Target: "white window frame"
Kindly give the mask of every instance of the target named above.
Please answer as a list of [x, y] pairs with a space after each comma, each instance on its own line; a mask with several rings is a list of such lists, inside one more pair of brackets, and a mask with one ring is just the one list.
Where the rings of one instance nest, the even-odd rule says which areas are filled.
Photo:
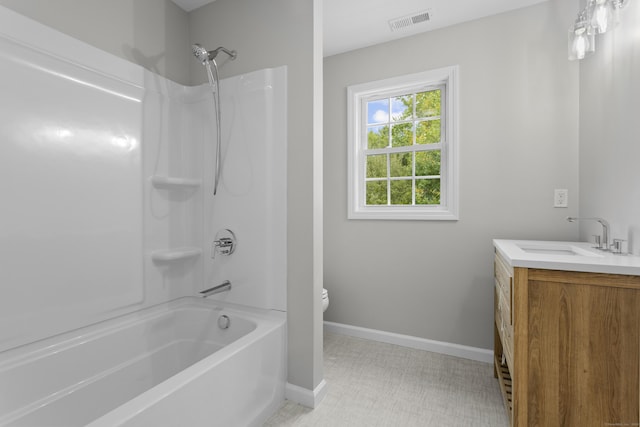
[[[407, 220], [458, 220], [459, 195], [458, 136], [458, 65], [423, 72], [350, 86], [347, 88], [348, 98], [348, 219]], [[441, 154], [441, 196], [440, 205], [416, 205], [410, 206], [388, 205], [366, 205], [366, 171], [367, 129], [366, 102], [373, 97], [402, 92], [406, 94], [420, 92], [424, 87], [445, 86], [441, 115], [444, 119], [443, 137], [440, 144]]]

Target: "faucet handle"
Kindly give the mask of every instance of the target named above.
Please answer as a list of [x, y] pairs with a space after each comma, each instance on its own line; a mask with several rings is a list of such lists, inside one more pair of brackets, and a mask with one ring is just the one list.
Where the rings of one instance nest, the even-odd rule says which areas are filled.
[[602, 247], [602, 239], [600, 235], [593, 235], [594, 239], [594, 243], [596, 244], [595, 248], [601, 249]]
[[237, 242], [235, 234], [231, 230], [227, 229], [224, 229], [219, 231], [216, 235], [212, 245], [212, 258], [215, 258], [216, 253], [227, 256], [233, 254], [236, 248]]
[[613, 244], [611, 245], [613, 249], [612, 248], [612, 253], [617, 254], [623, 254], [622, 249], [622, 243], [626, 241], [627, 240], [621, 239], [613, 239]]

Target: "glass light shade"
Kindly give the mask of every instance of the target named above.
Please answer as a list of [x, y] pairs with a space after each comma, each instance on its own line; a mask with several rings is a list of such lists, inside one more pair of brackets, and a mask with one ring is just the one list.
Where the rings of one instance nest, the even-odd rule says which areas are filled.
[[588, 29], [590, 34], [602, 34], [615, 25], [614, 6], [610, 0], [591, 0], [588, 7], [588, 17], [589, 25]]
[[570, 28], [568, 34], [568, 59], [571, 60], [583, 59], [587, 53], [591, 53], [595, 51], [595, 39], [593, 34], [589, 34], [585, 25], [576, 24], [578, 25]]
[[620, 10], [625, 6], [628, 4], [628, 0], [611, 0], [612, 18], [611, 24], [610, 27], [616, 27], [620, 22]]

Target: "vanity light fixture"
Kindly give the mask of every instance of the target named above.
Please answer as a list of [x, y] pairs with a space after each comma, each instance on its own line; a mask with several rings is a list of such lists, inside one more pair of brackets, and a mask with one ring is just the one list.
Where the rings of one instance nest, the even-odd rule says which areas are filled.
[[587, 9], [584, 9], [578, 16], [573, 26], [569, 29], [568, 40], [569, 58], [570, 60], [583, 59], [587, 53], [591, 53], [595, 51], [595, 40], [594, 33], [590, 29], [589, 20], [587, 14]]
[[568, 56], [569, 60], [583, 59], [587, 54], [595, 51], [595, 35], [599, 34], [603, 34], [619, 23], [619, 10], [628, 4], [630, 0], [588, 0], [586, 7], [579, 12], [575, 21], [568, 31]]

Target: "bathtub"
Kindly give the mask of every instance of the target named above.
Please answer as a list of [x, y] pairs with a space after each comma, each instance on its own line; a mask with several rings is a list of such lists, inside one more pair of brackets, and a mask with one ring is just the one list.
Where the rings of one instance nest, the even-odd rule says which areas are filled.
[[[57, 427], [87, 426], [96, 427], [132, 426], [174, 427], [221, 426], [258, 426], [272, 414], [284, 399], [285, 371], [285, 313], [247, 308], [203, 299], [186, 297], [68, 333], [0, 353], [0, 426]], [[218, 327], [218, 319], [225, 314], [231, 322], [226, 330]]]

